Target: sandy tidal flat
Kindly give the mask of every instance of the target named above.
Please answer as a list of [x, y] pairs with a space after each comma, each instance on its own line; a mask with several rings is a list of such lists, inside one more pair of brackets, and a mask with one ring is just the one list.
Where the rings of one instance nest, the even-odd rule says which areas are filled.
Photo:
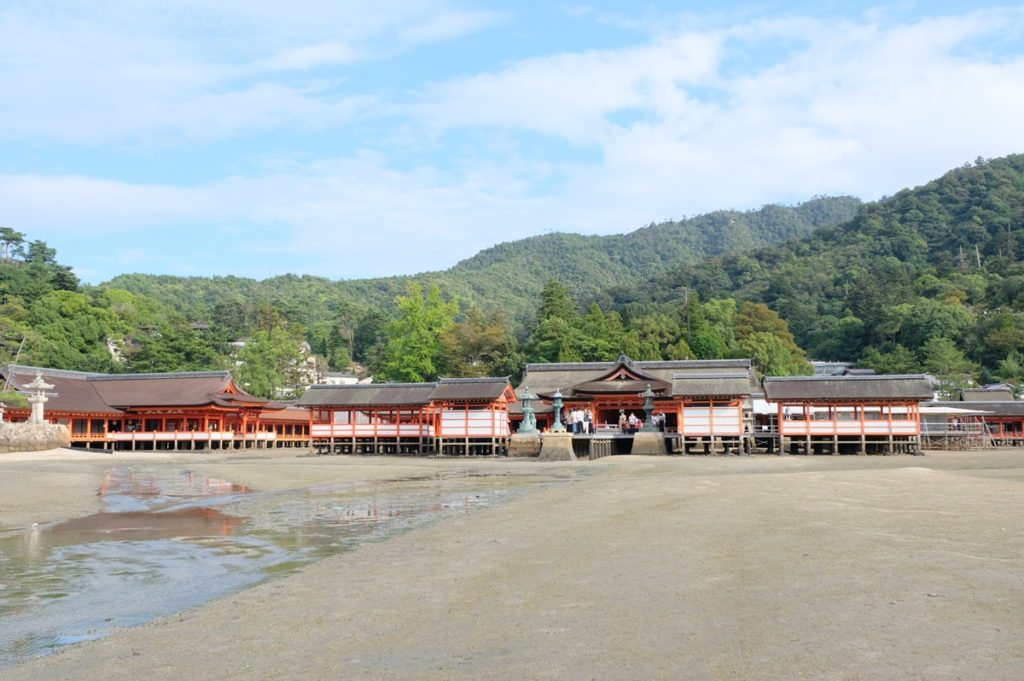
[[[208, 605], [1, 672], [0, 679], [896, 679], [1021, 679], [1024, 671], [1024, 451], [936, 453], [923, 457], [836, 457], [648, 458], [618, 457], [558, 466], [595, 468], [597, 474], [340, 555]], [[534, 462], [265, 457], [191, 459], [197, 470], [238, 483], [281, 488], [466, 465], [483, 469], [544, 466]], [[84, 490], [103, 464], [65, 459], [34, 462], [0, 460], [3, 491], [50, 474], [71, 475]], [[28, 499], [24, 517], [38, 517], [40, 509]]]

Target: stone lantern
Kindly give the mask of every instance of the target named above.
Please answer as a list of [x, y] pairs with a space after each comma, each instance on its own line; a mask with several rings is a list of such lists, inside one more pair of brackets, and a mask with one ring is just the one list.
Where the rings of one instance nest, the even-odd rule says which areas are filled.
[[653, 423], [652, 414], [654, 407], [653, 399], [655, 395], [649, 383], [645, 390], [638, 396], [644, 399], [644, 409], [645, 415], [644, 424], [640, 431], [645, 432], [653, 432], [658, 430]]
[[531, 393], [528, 386], [524, 386], [523, 393], [519, 396], [523, 403], [522, 409], [523, 415], [523, 420], [517, 432], [521, 434], [533, 434], [537, 433], [535, 410], [532, 406], [532, 400], [537, 399], [537, 396]]
[[37, 374], [36, 378], [30, 383], [24, 386], [33, 391], [32, 395], [27, 399], [31, 406], [31, 413], [27, 423], [36, 425], [46, 423], [44, 415], [44, 404], [49, 400], [44, 393], [48, 390], [52, 390], [54, 385], [46, 383], [42, 378], [41, 374]]
[[550, 432], [561, 433], [566, 432], [565, 426], [562, 424], [561, 419], [563, 404], [561, 391], [557, 389], [553, 396], [554, 421]]

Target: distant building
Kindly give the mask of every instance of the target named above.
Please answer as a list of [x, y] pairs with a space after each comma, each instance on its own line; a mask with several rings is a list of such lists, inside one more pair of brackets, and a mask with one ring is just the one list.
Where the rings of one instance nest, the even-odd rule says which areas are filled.
[[875, 375], [876, 372], [872, 369], [864, 368], [857, 368], [855, 363], [838, 361], [811, 361], [815, 376], [856, 376]]
[[352, 385], [362, 382], [358, 376], [352, 373], [344, 372], [324, 372], [320, 383], [326, 385]]

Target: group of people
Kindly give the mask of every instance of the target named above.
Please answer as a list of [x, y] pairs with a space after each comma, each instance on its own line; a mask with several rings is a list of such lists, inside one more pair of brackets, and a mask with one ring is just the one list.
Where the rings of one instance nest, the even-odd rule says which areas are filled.
[[563, 411], [562, 422], [567, 431], [577, 434], [594, 434], [594, 418], [593, 411], [589, 408], [584, 409], [576, 408], [571, 409], [567, 407]]
[[[593, 409], [576, 407], [575, 408], [565, 407], [561, 416], [561, 421], [567, 431], [576, 434], [594, 434], [596, 426]], [[644, 419], [635, 412], [619, 411], [618, 426], [621, 434], [636, 434], [644, 425]], [[660, 431], [664, 432], [666, 415], [662, 413], [654, 413], [651, 417], [651, 423]]]
[[[618, 422], [620, 433], [633, 435], [638, 431], [643, 428], [644, 422], [635, 412], [631, 412], [627, 415], [624, 410], [620, 410]], [[651, 417], [651, 424], [658, 430], [664, 432], [665, 428], [665, 413], [654, 413]]]

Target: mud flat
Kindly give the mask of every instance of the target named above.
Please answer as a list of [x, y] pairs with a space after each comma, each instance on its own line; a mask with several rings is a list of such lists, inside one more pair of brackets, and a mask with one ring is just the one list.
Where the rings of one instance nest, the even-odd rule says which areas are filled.
[[[601, 473], [339, 555], [205, 606], [0, 672], [0, 679], [301, 679], [1021, 679], [1024, 664], [1024, 450], [933, 454], [923, 457], [769, 457], [662, 459], [620, 457], [561, 465], [598, 467]], [[467, 462], [347, 458], [298, 459], [276, 455], [188, 461], [205, 474], [249, 485], [301, 486], [370, 475], [391, 478], [401, 469], [465, 467]], [[53, 459], [34, 463], [0, 458], [1, 493], [47, 472], [75, 476], [102, 475], [102, 463]], [[472, 467], [516, 467], [516, 462], [480, 461]]]

